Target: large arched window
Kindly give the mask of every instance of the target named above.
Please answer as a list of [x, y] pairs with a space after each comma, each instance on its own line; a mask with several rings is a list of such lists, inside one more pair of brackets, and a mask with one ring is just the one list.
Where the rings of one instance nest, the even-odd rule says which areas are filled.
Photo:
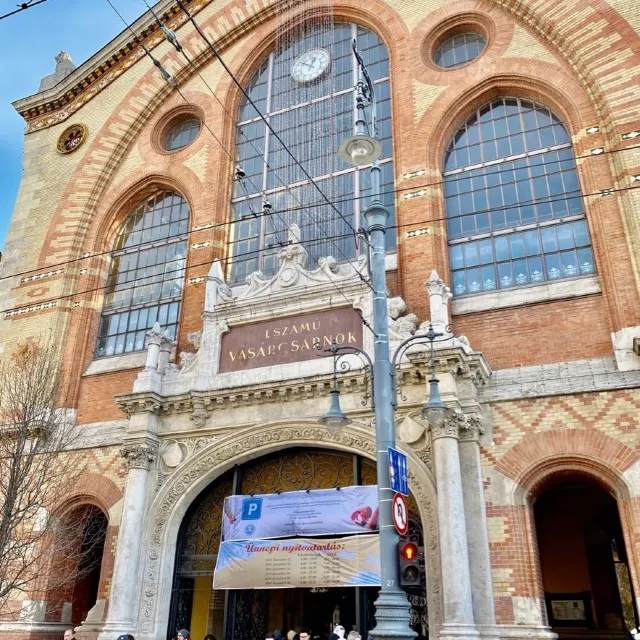
[[444, 164], [444, 180], [450, 261], [454, 294], [458, 296], [531, 285], [594, 274], [595, 266], [570, 136], [561, 120], [547, 108], [533, 102], [516, 98], [498, 98], [478, 109], [456, 132], [446, 153]]
[[187, 202], [178, 194], [161, 190], [140, 203], [129, 215], [118, 231], [111, 262], [98, 338], [96, 353], [97, 357], [109, 356], [143, 350], [145, 346], [145, 334], [157, 321], [172, 337], [176, 336], [185, 270], [186, 260], [189, 211]]
[[[347, 165], [338, 155], [340, 141], [352, 134], [356, 116], [354, 90], [357, 79], [357, 67], [351, 44], [355, 37], [374, 83], [377, 100], [377, 130], [383, 145], [381, 190], [392, 214], [394, 205], [389, 74], [389, 57], [385, 46], [377, 35], [357, 25], [332, 22], [329, 28], [326, 24], [304, 25], [299, 34], [283, 39], [255, 73], [246, 89], [258, 108], [294, 155], [322, 190], [322, 195], [308, 180], [268, 129], [255, 110], [246, 100], [241, 104], [238, 117], [239, 131], [237, 141], [239, 162], [246, 175], [244, 186], [237, 184], [233, 199], [230, 249], [231, 279], [238, 282], [257, 269], [269, 275], [277, 268], [276, 254], [287, 239], [286, 228], [294, 223], [300, 227], [300, 238], [313, 260], [328, 253], [340, 260], [354, 258], [355, 249], [352, 231], [361, 225], [362, 198], [370, 191], [369, 168], [357, 170]], [[263, 193], [273, 207], [273, 213], [261, 217]], [[389, 249], [395, 248], [395, 234], [389, 233]], [[340, 214], [324, 201], [323, 194], [336, 206]]]

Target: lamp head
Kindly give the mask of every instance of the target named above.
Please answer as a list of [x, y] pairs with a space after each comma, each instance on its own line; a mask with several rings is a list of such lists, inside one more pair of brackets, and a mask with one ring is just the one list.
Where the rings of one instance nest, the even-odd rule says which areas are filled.
[[438, 380], [435, 376], [430, 379], [430, 391], [429, 400], [423, 406], [420, 412], [427, 421], [430, 426], [434, 428], [439, 428], [443, 426], [449, 409], [440, 397]]
[[356, 134], [342, 141], [338, 151], [339, 156], [349, 165], [358, 167], [367, 165], [372, 163], [379, 159], [382, 155], [382, 147], [380, 142], [375, 138], [361, 134]]
[[318, 420], [318, 423], [327, 427], [328, 431], [333, 435], [338, 435], [344, 427], [351, 423], [352, 421], [347, 415], [342, 412], [339, 401], [340, 391], [335, 388], [330, 390], [331, 396], [331, 404], [329, 409], [325, 415]]

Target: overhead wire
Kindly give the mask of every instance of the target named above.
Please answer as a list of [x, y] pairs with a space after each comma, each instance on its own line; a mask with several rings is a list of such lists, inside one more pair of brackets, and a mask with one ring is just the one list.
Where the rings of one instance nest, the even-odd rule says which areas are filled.
[[0, 20], [7, 18], [21, 12], [36, 6], [43, 3], [48, 0], [30, 0], [26, 2], [22, 2], [17, 5], [18, 8], [10, 12], [0, 16]]
[[[325, 234], [325, 231], [307, 209], [313, 206], [325, 206], [324, 204], [308, 205], [303, 205], [290, 186], [270, 164], [263, 150], [259, 149], [243, 129], [203, 76], [179, 41], [176, 34], [164, 24], [147, 1], [143, 0], [144, 4], [152, 13], [162, 30], [167, 40], [185, 59], [192, 70], [196, 73], [215, 99], [240, 135], [244, 137], [247, 142], [261, 160], [265, 168], [279, 181], [294, 200], [301, 206], [297, 209], [288, 208], [287, 212], [294, 211], [307, 211], [316, 226]], [[258, 197], [266, 198], [266, 193], [255, 184], [250, 178], [248, 179], [254, 189], [255, 194], [249, 194], [244, 181], [246, 174], [238, 180], [246, 196], [245, 201]], [[324, 193], [320, 191], [323, 197], [341, 217], [352, 231], [356, 233], [352, 226], [338, 210], [333, 202], [329, 201]], [[308, 179], [319, 189], [317, 185], [301, 164], [287, 148], [288, 153], [303, 170]], [[211, 49], [211, 44], [190, 15], [185, 11], [201, 36], [205, 39]], [[252, 106], [259, 115], [258, 119], [268, 122], [263, 115], [257, 108], [255, 104], [249, 99]], [[226, 70], [231, 74], [230, 70], [221, 59], [218, 53], [213, 49], [214, 53]], [[285, 220], [279, 215], [280, 211], [273, 211], [281, 220], [285, 228], [289, 226]], [[337, 250], [348, 260], [343, 251], [336, 245], [332, 243]], [[235, 161], [237, 166], [242, 167], [237, 157]], [[275, 133], [274, 136], [284, 146], [284, 144]], [[240, 85], [232, 74], [233, 81], [239, 86]], [[252, 210], [253, 217], [257, 217], [256, 213]], [[362, 275], [361, 280], [368, 283]], [[244, 95], [248, 97], [247, 93], [243, 90]], [[307, 183], [303, 183], [296, 186], [302, 186]], [[273, 132], [273, 129], [269, 126], [269, 130]], [[277, 234], [277, 230], [273, 232]]]
[[[154, 64], [160, 71], [165, 81], [170, 82], [174, 88], [178, 90], [177, 84], [171, 82], [172, 78], [163, 68], [160, 62], [155, 59], [144, 45], [143, 43], [142, 46], [146, 54], [150, 57]], [[183, 48], [180, 46], [174, 33], [167, 28], [163, 24], [157, 17], [154, 12], [154, 16], [160, 23], [164, 34], [167, 39], [179, 52]], [[137, 43], [138, 39], [132, 28], [118, 11], [110, 0], [107, 0], [108, 3], [114, 10], [127, 27], [133, 34]], [[358, 270], [354, 270], [354, 272], [361, 281], [365, 284], [371, 289], [371, 286], [369, 282]], [[349, 304], [352, 304], [352, 302], [337, 285], [337, 284], [331, 281], [334, 286], [338, 292], [342, 295]], [[367, 321], [360, 314], [360, 318], [363, 325], [367, 327], [372, 333], [375, 333], [373, 329]], [[288, 226], [285, 219], [281, 215], [280, 218], [285, 227], [289, 227]], [[216, 52], [216, 55], [225, 68], [229, 71], [225, 64]], [[289, 229], [289, 234], [290, 232], [296, 238], [299, 243], [301, 238], [297, 238], [291, 229]], [[304, 168], [300, 165], [304, 173], [313, 181], [309, 175]], [[231, 159], [235, 162], [235, 158], [227, 151], [227, 153]], [[193, 18], [190, 18], [196, 27], [197, 30], [203, 35], [193, 20]], [[188, 104], [188, 101], [181, 92], [179, 92], [183, 98]], [[214, 134], [214, 138], [223, 146], [217, 137]], [[332, 206], [337, 212], [337, 208], [333, 205]], [[181, 5], [181, 9], [185, 10], [183, 5]], [[280, 214], [277, 212], [272, 212], [276, 215]], [[349, 260], [350, 259], [343, 255], [345, 259]], [[239, 179], [243, 187], [242, 182], [243, 180]], [[236, 81], [234, 77], [234, 81], [238, 84], [240, 84]], [[334, 244], [338, 250], [342, 251]], [[208, 44], [213, 48], [210, 44], [207, 39]], [[257, 109], [256, 107], [256, 112], [260, 113]], [[251, 104], [255, 109], [255, 105]], [[349, 224], [348, 226], [353, 229]], [[247, 95], [246, 92], [242, 91]], [[276, 138], [278, 137], [274, 134]]]
[[[440, 222], [445, 222], [451, 219], [466, 217], [473, 215], [517, 208], [521, 206], [534, 206], [541, 203], [561, 202], [562, 200], [593, 197], [603, 197], [619, 193], [640, 189], [640, 184], [636, 186], [606, 189], [584, 194], [574, 195], [566, 194], [532, 199], [498, 207], [474, 211], [468, 214], [463, 214], [418, 220], [402, 224], [389, 225], [386, 229], [402, 229]], [[0, 281], [11, 278], [23, 276], [30, 273], [54, 270], [61, 267], [78, 262], [115, 253], [113, 249], [100, 252], [91, 253], [87, 255], [38, 268], [29, 269], [24, 271], [0, 276]], [[244, 222], [245, 218], [217, 223], [209, 223], [182, 233], [167, 236], [162, 242], [184, 238], [202, 232], [221, 228], [233, 224]], [[242, 254], [234, 254], [231, 261], [240, 256], [258, 253], [260, 249]], [[329, 237], [335, 239], [345, 239], [351, 237], [350, 233]], [[316, 241], [300, 240], [300, 244], [304, 245], [312, 242], [322, 243], [325, 239], [321, 238]], [[363, 195], [351, 198], [338, 201], [340, 202], [352, 201], [365, 198]], [[274, 215], [278, 212], [272, 211], [268, 213], [254, 214], [259, 218], [265, 216]], [[628, 147], [617, 151], [629, 150], [633, 148], [640, 148], [640, 144], [636, 147]], [[397, 193], [398, 190], [390, 190], [382, 193]], [[297, 209], [287, 209], [282, 212], [286, 213]], [[313, 225], [302, 225], [301, 230]], [[517, 181], [504, 184], [516, 184]], [[274, 249], [270, 245], [267, 250]], [[570, 214], [564, 217], [572, 217]], [[559, 217], [552, 220], [560, 220]], [[281, 243], [282, 247], [287, 243]]]
[[[402, 228], [431, 223], [442, 222], [460, 217], [490, 212], [496, 210], [515, 208], [522, 205], [536, 204], [548, 200], [544, 197], [488, 209], [463, 214], [451, 215], [412, 222], [401, 225], [394, 225], [386, 228]], [[114, 249], [99, 252], [95, 252], [75, 258], [35, 268], [0, 276], [0, 281], [11, 278], [24, 276], [30, 273], [40, 272], [44, 270], [54, 270], [60, 267], [86, 260], [112, 254]], [[238, 218], [219, 223], [209, 223], [169, 238], [187, 236], [207, 230], [220, 228], [245, 222], [249, 216]], [[412, 192], [444, 185], [447, 181], [441, 180], [433, 182], [417, 184], [410, 187], [395, 188], [381, 191], [381, 195], [401, 194], [407, 191]], [[568, 198], [603, 196], [603, 190], [607, 194], [637, 189], [637, 187], [611, 189], [605, 189], [586, 194], [571, 196], [564, 194], [553, 201], [559, 201]], [[640, 149], [640, 145], [632, 145], [622, 148], [607, 150], [598, 155], [588, 154], [573, 157], [573, 161], [599, 157], [603, 155], [626, 152]], [[282, 209], [280, 213], [290, 213], [310, 208], [326, 206], [320, 202], [295, 208]], [[366, 194], [333, 200], [337, 204], [366, 200]], [[529, 165], [527, 168], [535, 168], [570, 161], [551, 160]], [[500, 186], [510, 186], [519, 184], [531, 179], [527, 177], [518, 180], [503, 182]], [[260, 218], [265, 215], [275, 215], [276, 211], [268, 213], [255, 213], [250, 216]], [[564, 170], [547, 173], [539, 177], [546, 177], [561, 174]], [[503, 170], [484, 173], [481, 177], [501, 174]], [[476, 190], [471, 190], [457, 193], [454, 195], [472, 195]], [[260, 193], [249, 195], [252, 200], [260, 198]], [[352, 235], [348, 234], [334, 237], [346, 238]], [[301, 229], [312, 225], [302, 225]], [[514, 171], [519, 169], [508, 169]]]
[[[196, 72], [218, 102], [222, 107], [225, 113], [246, 138], [249, 143], [258, 154], [258, 156], [262, 156], [263, 152], [256, 148], [254, 144], [238, 126], [233, 117], [194, 65], [186, 52], [180, 44], [175, 33], [166, 26], [155, 13], [145, 0], [145, 4], [159, 24], [166, 39], [178, 52], [182, 53], [189, 64]], [[284, 186], [291, 194], [293, 198], [300, 206], [300, 210], [304, 211], [307, 207], [304, 206], [286, 183], [280, 176], [274, 168], [270, 166], [266, 158], [263, 158], [263, 163]], [[139, 42], [138, 38], [133, 30], [110, 0], [106, 0], [113, 9], [121, 20], [132, 33], [137, 43]], [[144, 51], [151, 59], [156, 67], [158, 67], [165, 80], [170, 81], [165, 76], [166, 73], [161, 65], [150, 53], [146, 47], [142, 44]], [[231, 154], [206, 124], [207, 128], [215, 139], [234, 163], [238, 164], [237, 158], [233, 157]], [[263, 199], [265, 195], [249, 177], [249, 180], [254, 188], [257, 195], [262, 193]], [[314, 218], [310, 216], [319, 229], [324, 233], [324, 230]], [[343, 254], [343, 258], [349, 259], [334, 242], [334, 247]], [[187, 104], [190, 104], [184, 95], [179, 91], [180, 95]], [[361, 280], [369, 286], [368, 281], [360, 274]], [[285, 228], [288, 226], [285, 220], [280, 218]], [[246, 191], [246, 186], [239, 180], [242, 186]], [[253, 216], [257, 217], [256, 211], [252, 211]], [[275, 211], [273, 215], [279, 215], [279, 211]], [[332, 207], [337, 211], [336, 207], [332, 203]], [[177, 85], [173, 85], [177, 90]], [[352, 229], [351, 225], [347, 225]], [[256, 107], [256, 112], [259, 113]]]
[[269, 131], [283, 148], [293, 161], [301, 170], [305, 176], [320, 194], [325, 201], [339, 216], [354, 233], [354, 240], [357, 233], [351, 224], [327, 197], [303, 165], [297, 159], [291, 151], [271, 125], [269, 121], [261, 112], [249, 94], [223, 59], [218, 51], [200, 27], [194, 18], [189, 12], [181, 0], [177, 0], [177, 4], [183, 11], [198, 33], [203, 39], [218, 61], [248, 102], [256, 112]]

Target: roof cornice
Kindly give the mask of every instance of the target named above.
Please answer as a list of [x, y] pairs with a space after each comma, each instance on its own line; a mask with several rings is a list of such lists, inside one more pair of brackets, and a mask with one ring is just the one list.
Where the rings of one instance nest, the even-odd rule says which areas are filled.
[[[132, 35], [131, 30], [127, 28], [98, 52], [78, 67], [63, 80], [51, 89], [15, 101], [11, 104], [27, 123], [27, 133], [52, 126], [65, 120], [145, 55], [143, 50]], [[164, 37], [151, 11], [147, 11], [130, 26], [133, 31], [149, 50], [163, 42]], [[153, 8], [165, 23], [172, 21], [177, 15], [182, 13], [175, 0], [160, 0]], [[213, 0], [184, 0], [184, 3], [194, 15]], [[184, 22], [186, 18], [183, 13], [181, 18], [175, 26]]]

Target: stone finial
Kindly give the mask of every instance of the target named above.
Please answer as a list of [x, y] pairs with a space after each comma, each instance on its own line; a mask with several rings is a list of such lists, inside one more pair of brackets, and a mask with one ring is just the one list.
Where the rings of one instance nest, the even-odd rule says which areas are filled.
[[62, 66], [66, 63], [73, 63], [71, 57], [69, 53], [62, 50], [55, 58], [56, 64], [56, 71]]
[[227, 302], [233, 300], [233, 295], [231, 289], [226, 283], [221, 263], [217, 258], [212, 264], [207, 277], [205, 297], [205, 311], [214, 311], [219, 302]]
[[449, 301], [452, 296], [450, 289], [439, 276], [434, 269], [425, 284], [429, 296], [430, 306], [430, 320], [433, 325], [435, 330], [439, 332], [444, 332], [449, 323]]
[[56, 65], [54, 73], [44, 77], [40, 83], [39, 92], [45, 91], [52, 88], [64, 79], [75, 70], [76, 67], [72, 60], [70, 55], [66, 51], [61, 51], [55, 58]]
[[150, 330], [145, 333], [147, 338], [146, 342], [147, 348], [151, 345], [156, 345], [159, 347], [163, 338], [163, 333], [160, 325], [157, 321]]

